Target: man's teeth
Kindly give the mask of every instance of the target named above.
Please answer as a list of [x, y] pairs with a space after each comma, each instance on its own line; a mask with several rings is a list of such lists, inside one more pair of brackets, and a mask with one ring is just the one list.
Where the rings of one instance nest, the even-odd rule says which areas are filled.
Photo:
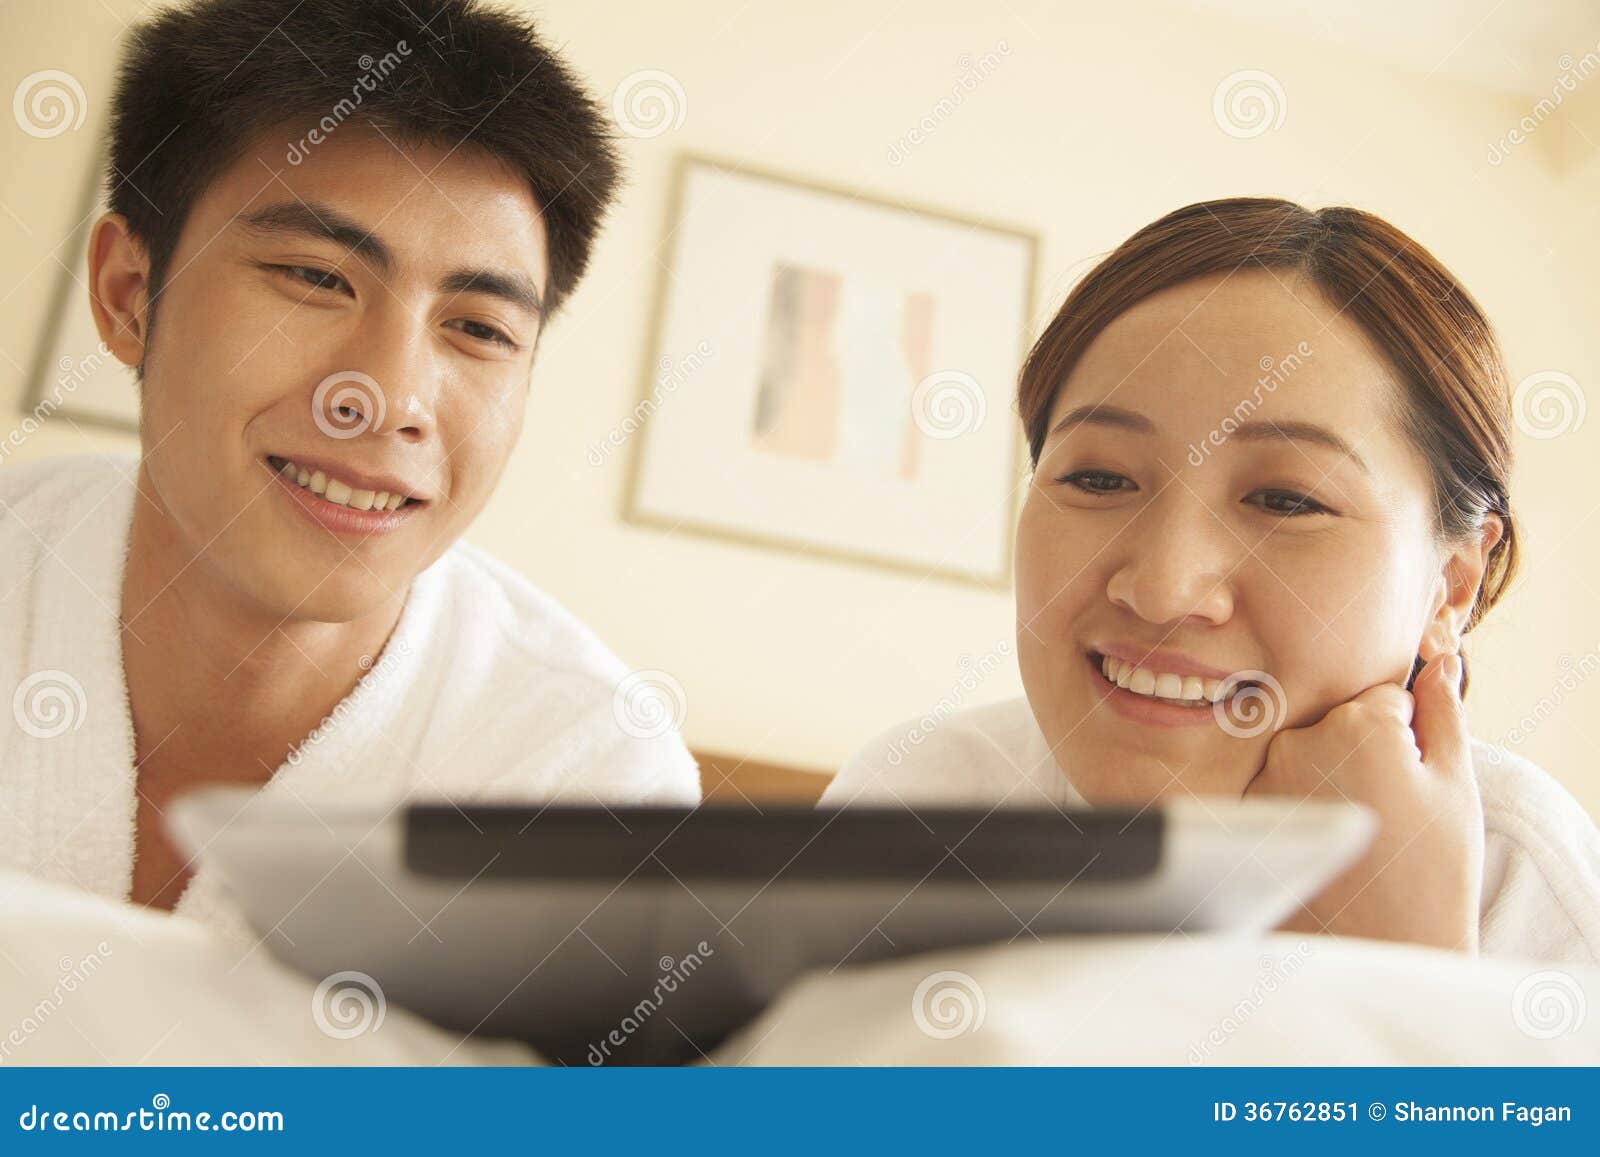
[[[1136, 694], [1170, 701], [1189, 706], [1209, 706], [1222, 698], [1221, 689], [1224, 681], [1166, 673], [1159, 673], [1110, 656], [1101, 656], [1102, 671], [1106, 678], [1120, 687]], [[1229, 689], [1229, 695], [1238, 690], [1236, 686]]]
[[366, 489], [357, 489], [338, 479], [330, 477], [320, 470], [313, 471], [285, 460], [279, 470], [284, 477], [330, 502], [359, 510], [396, 510], [408, 500], [406, 495]]

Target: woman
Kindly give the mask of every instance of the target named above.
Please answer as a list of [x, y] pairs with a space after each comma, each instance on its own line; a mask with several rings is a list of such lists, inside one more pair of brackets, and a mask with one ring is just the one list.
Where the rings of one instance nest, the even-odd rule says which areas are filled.
[[1461, 640], [1500, 599], [1517, 566], [1517, 536], [1509, 499], [1513, 433], [1502, 357], [1481, 309], [1432, 255], [1387, 222], [1349, 207], [1312, 212], [1286, 201], [1238, 198], [1187, 206], [1135, 233], [1076, 286], [1031, 352], [1020, 377], [1019, 404], [1034, 468], [1016, 536], [1016, 643], [1026, 698], [952, 715], [931, 733], [898, 727], [857, 753], [830, 786], [825, 805], [863, 800], [1074, 805], [1145, 803], [1173, 795], [1341, 797], [1369, 805], [1382, 821], [1371, 851], [1285, 926], [1545, 960], [1600, 961], [1600, 833], [1575, 800], [1537, 766], [1469, 737], [1461, 698], [1468, 685]]

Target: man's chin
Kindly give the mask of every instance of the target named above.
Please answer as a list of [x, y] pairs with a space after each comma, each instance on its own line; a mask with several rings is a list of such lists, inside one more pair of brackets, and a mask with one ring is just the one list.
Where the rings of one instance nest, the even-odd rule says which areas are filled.
[[408, 578], [390, 576], [363, 565], [352, 557], [330, 566], [290, 565], [279, 558], [262, 565], [240, 585], [266, 616], [288, 627], [292, 622], [347, 623], [357, 621], [395, 607], [409, 584]]

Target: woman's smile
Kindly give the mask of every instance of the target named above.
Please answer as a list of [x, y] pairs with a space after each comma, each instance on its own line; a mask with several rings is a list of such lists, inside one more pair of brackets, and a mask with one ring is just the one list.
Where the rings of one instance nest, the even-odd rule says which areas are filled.
[[1228, 711], [1230, 702], [1255, 682], [1228, 676], [1221, 679], [1156, 670], [1153, 666], [1136, 664], [1091, 650], [1085, 654], [1097, 704], [1104, 704], [1123, 718], [1157, 727], [1182, 727], [1212, 723], [1217, 713]]

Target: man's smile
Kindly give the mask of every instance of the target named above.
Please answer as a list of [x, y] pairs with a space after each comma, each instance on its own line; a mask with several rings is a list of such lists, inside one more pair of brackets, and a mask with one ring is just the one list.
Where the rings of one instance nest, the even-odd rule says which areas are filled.
[[323, 462], [300, 462], [269, 454], [263, 461], [275, 483], [302, 511], [323, 528], [337, 534], [365, 537], [397, 530], [428, 504], [428, 500], [408, 492], [406, 483], [392, 476], [370, 474]]
[[300, 458], [292, 460], [269, 454], [266, 461], [272, 469], [288, 480], [333, 504], [363, 511], [397, 510], [404, 506], [419, 504], [427, 500], [414, 494], [411, 486], [394, 476], [365, 473], [345, 466]]

